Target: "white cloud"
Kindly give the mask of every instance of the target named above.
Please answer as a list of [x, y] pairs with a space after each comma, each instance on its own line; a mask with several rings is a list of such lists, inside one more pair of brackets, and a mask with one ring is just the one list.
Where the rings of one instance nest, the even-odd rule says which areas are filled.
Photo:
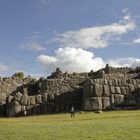
[[25, 41], [19, 46], [23, 49], [24, 49], [32, 51], [42, 51], [46, 49], [43, 45], [43, 40], [42, 42], [43, 36], [39, 33], [41, 32], [32, 32], [34, 33], [30, 33], [32, 34], [28, 36], [26, 40], [27, 41]]
[[42, 51], [46, 49], [47, 48], [43, 47], [43, 45], [36, 41], [28, 41], [24, 43], [21, 45], [21, 48], [26, 49], [32, 51]]
[[64, 73], [65, 71], [72, 72], [89, 72], [92, 68], [95, 72], [96, 71], [104, 67], [107, 63], [112, 66], [115, 67], [132, 67], [139, 66], [140, 64], [140, 59], [128, 57], [129, 58], [120, 58], [113, 60], [109, 60], [105, 61], [100, 57], [96, 57], [93, 52], [85, 50], [83, 49], [92, 48], [104, 48], [108, 46], [114, 41], [118, 41], [122, 35], [123, 35], [135, 29], [136, 25], [135, 26], [135, 22], [130, 15], [131, 14], [126, 14], [120, 21], [108, 25], [100, 26], [85, 28], [75, 31], [68, 31], [62, 34], [57, 33], [55, 38], [52, 40], [55, 41], [59, 44], [60, 48], [57, 50], [55, 50], [55, 55], [53, 56], [45, 55], [41, 55], [37, 57], [37, 62], [43, 66], [48, 74], [52, 73], [58, 66]]
[[140, 66], [140, 59], [138, 58], [131, 57], [128, 57], [124, 58], [120, 58], [113, 60], [108, 60], [107, 62], [110, 66], [115, 67], [134, 67], [132, 68], [139, 66]]
[[55, 68], [60, 67], [64, 73], [66, 71], [71, 72], [88, 72], [92, 69], [96, 71], [97, 70], [105, 66], [105, 64], [101, 57], [95, 57], [93, 53], [89, 51], [86, 51], [82, 49], [78, 48], [71, 48], [67, 47], [65, 48], [59, 48], [59, 49], [55, 51], [55, 56], [41, 55], [38, 57], [37, 58], [37, 62], [38, 62], [46, 69], [47, 73], [49, 73], [55, 70]]
[[6, 71], [8, 68], [6, 65], [0, 64], [0, 72]]
[[68, 31], [62, 34], [57, 33], [56, 36], [56, 37], [53, 41], [59, 42], [61, 46], [65, 47], [84, 48], [84, 49], [89, 48], [103, 48], [108, 46], [113, 41], [115, 41], [124, 34], [128, 33], [130, 31], [135, 29], [136, 25], [135, 26], [135, 22], [132, 18], [130, 14], [126, 14], [121, 20], [116, 23], [115, 23], [108, 25], [91, 27], [87, 28], [83, 28], [79, 30], [75, 31]]
[[133, 41], [133, 44], [140, 44], [140, 38], [136, 39]]
[[64, 48], [59, 48], [59, 49], [55, 51], [55, 56], [41, 55], [37, 57], [37, 62], [43, 66], [48, 74], [49, 74], [55, 70], [58, 66], [64, 73], [65, 71], [72, 72], [88, 72], [93, 69], [95, 71], [96, 71], [104, 67], [105, 67], [106, 64], [108, 64], [113, 67], [133, 67], [140, 66], [140, 59], [138, 58], [128, 57], [124, 58], [120, 58], [112, 60], [112, 59], [105, 61], [100, 57], [95, 57], [93, 53], [89, 51], [84, 50], [80, 48], [71, 48], [68, 47]]

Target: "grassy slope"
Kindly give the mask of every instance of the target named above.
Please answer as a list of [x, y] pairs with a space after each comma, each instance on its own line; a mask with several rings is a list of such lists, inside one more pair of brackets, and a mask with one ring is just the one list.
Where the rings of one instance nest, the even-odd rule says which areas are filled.
[[7, 118], [9, 119], [4, 118], [0, 119], [0, 139], [3, 140], [89, 140], [87, 139], [96, 140], [140, 140], [140, 111], [115, 111], [113, 112], [103, 112], [102, 114], [88, 113], [76, 114], [76, 118], [70, 118], [70, 114], [49, 115], [35, 116], [31, 117], [13, 118]]

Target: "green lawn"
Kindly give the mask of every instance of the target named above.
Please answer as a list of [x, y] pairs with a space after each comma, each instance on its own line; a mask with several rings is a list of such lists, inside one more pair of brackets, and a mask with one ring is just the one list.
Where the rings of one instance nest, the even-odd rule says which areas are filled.
[[111, 112], [103, 112], [102, 114], [88, 113], [80, 113], [82, 114], [77, 113], [75, 118], [71, 118], [69, 114], [49, 115], [35, 116], [31, 117], [11, 118], [1, 118], [0, 121], [0, 140], [90, 140], [140, 140], [140, 111], [115, 111]]

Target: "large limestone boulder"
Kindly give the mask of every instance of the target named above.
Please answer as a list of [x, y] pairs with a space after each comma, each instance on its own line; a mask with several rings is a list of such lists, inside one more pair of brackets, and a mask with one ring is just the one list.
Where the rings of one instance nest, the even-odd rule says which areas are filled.
[[115, 87], [113, 86], [110, 87], [111, 94], [115, 94]]
[[121, 94], [121, 90], [120, 87], [115, 87], [116, 94]]
[[133, 84], [129, 84], [129, 88], [130, 92], [133, 92], [135, 89]]
[[97, 110], [102, 110], [102, 101], [101, 97], [89, 97], [91, 98], [87, 98], [85, 101], [84, 106], [83, 104], [83, 109], [88, 111]]
[[118, 86], [121, 87], [122, 85], [122, 80], [120, 79], [118, 79]]
[[95, 97], [101, 97], [103, 94], [103, 86], [100, 84], [95, 84], [94, 87], [93, 93]]
[[36, 100], [37, 104], [41, 104], [42, 102], [42, 96], [41, 95], [37, 95], [36, 98]]
[[114, 101], [115, 103], [114, 98], [114, 94], [111, 94], [110, 99], [111, 106], [112, 105], [114, 105]]
[[128, 86], [124, 87], [126, 88], [126, 92], [127, 94], [130, 93], [130, 90]]
[[132, 81], [133, 85], [137, 85], [137, 83], [136, 79], [132, 79]]
[[114, 85], [116, 86], [120, 85], [118, 83], [118, 79], [114, 79]]
[[126, 95], [126, 88], [125, 87], [121, 87], [121, 93], [124, 95]]
[[114, 102], [115, 106], [123, 106], [124, 104], [124, 95], [116, 94], [114, 96]]
[[14, 98], [14, 96], [9, 95], [7, 98], [7, 103], [10, 103]]
[[92, 97], [93, 95], [93, 85], [85, 85], [83, 88], [83, 94], [84, 98], [88, 97]]
[[108, 85], [111, 86], [113, 85], [113, 81], [112, 80], [108, 80]]
[[94, 84], [94, 80], [92, 79], [88, 79], [90, 80], [87, 80], [86, 84], [89, 85], [93, 85]]
[[104, 85], [103, 88], [103, 96], [105, 97], [110, 96], [110, 89], [108, 85]]
[[9, 103], [7, 107], [7, 115], [10, 117], [15, 116], [19, 116], [21, 112], [21, 104], [17, 101], [13, 101]]
[[110, 98], [108, 97], [102, 97], [102, 108], [103, 110], [107, 110], [110, 109]]
[[24, 93], [26, 94], [23, 94], [20, 101], [22, 105], [27, 105], [28, 101], [28, 94]]
[[49, 101], [48, 100], [48, 93], [44, 93], [42, 96], [43, 102]]
[[14, 100], [16, 101], [20, 101], [20, 100], [22, 96], [23, 95], [19, 92], [16, 92], [14, 96]]
[[49, 93], [48, 96], [48, 100], [50, 101], [54, 100], [54, 94], [53, 93]]
[[31, 105], [35, 105], [36, 103], [36, 101], [35, 96], [29, 96], [30, 104]]
[[121, 80], [121, 84], [122, 86], [126, 86], [126, 79], [122, 79], [124, 80]]

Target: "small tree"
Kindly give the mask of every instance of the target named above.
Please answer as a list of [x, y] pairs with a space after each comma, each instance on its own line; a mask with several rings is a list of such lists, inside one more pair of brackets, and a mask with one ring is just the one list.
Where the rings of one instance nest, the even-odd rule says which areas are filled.
[[17, 72], [13, 74], [14, 77], [18, 77], [22, 79], [24, 78], [24, 73], [22, 72]]

